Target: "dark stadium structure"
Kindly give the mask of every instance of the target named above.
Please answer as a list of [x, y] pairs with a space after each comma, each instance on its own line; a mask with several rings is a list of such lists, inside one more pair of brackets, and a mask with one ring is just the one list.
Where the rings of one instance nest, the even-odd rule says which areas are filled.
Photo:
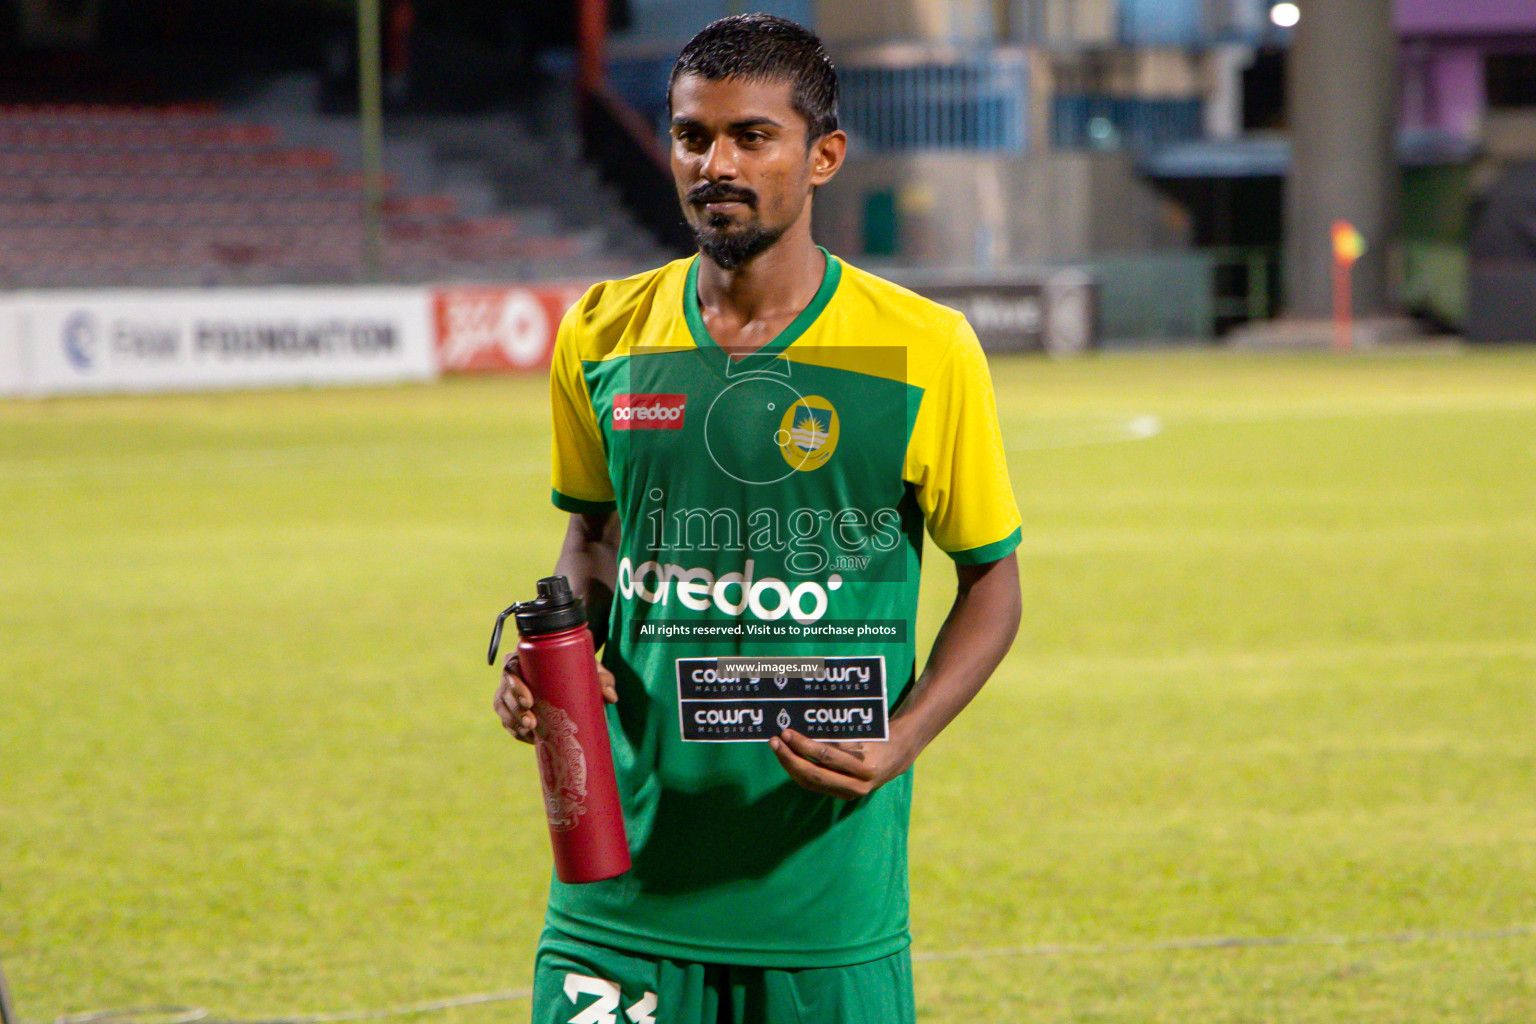
[[[326, 101], [338, 107], [356, 107], [356, 0], [251, 0], [233, 5], [201, 0], [0, 0], [0, 102], [171, 102], [220, 97], [267, 74], [288, 70], [317, 70], [323, 74]], [[575, 5], [522, 0], [380, 0], [385, 70], [394, 80], [389, 103], [400, 110], [481, 110], [530, 93], [539, 83], [537, 56], [548, 47], [574, 43]], [[628, 7], [618, 0], [607, 3], [610, 25], [624, 25]]]
[[[627, 271], [657, 257], [651, 234], [635, 226], [620, 197], [568, 142], [581, 105], [571, 97], [570, 63], [540, 59], [552, 49], [569, 48], [576, 36], [575, 6], [516, 0], [379, 0], [386, 180], [376, 249], [366, 208], [357, 119], [359, 87], [357, 4], [352, 0], [260, 0], [232, 5], [193, 0], [0, 0], [0, 288], [308, 284], [581, 278]], [[625, 6], [608, 3], [609, 24], [623, 24]]]

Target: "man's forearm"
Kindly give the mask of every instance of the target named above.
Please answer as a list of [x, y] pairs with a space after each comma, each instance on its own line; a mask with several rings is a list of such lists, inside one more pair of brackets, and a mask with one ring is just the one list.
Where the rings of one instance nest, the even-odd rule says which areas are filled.
[[976, 695], [1012, 646], [1022, 612], [1016, 557], [1011, 555], [984, 566], [957, 566], [958, 588], [956, 599], [937, 636], [919, 679], [893, 716], [892, 729], [910, 746], [913, 757], [928, 745]]
[[606, 641], [609, 617], [617, 575], [617, 563], [620, 534], [619, 518], [615, 512], [600, 515], [572, 514], [554, 573], [568, 577], [574, 592], [585, 604], [589, 620], [589, 626], [597, 646], [601, 648]]

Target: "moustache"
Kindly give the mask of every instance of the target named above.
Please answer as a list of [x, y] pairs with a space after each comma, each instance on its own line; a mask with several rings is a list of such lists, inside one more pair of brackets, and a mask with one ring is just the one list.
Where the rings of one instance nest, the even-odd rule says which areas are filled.
[[721, 183], [707, 183], [692, 188], [688, 194], [688, 202], [693, 205], [703, 205], [715, 202], [739, 202], [755, 207], [758, 197], [754, 191]]

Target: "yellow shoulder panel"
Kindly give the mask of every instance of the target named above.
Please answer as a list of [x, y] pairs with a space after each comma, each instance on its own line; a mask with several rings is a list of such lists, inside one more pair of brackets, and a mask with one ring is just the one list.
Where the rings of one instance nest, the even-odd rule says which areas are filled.
[[954, 339], [971, 334], [961, 313], [844, 262], [841, 279], [836, 295], [811, 330], [785, 352], [789, 359], [899, 380], [922, 387], [934, 376]]
[[627, 278], [594, 284], [567, 313], [561, 329], [561, 341], [573, 345], [575, 358], [583, 363], [626, 356], [633, 349], [643, 347], [673, 347], [690, 344], [682, 314], [682, 294], [689, 258], [684, 258]]

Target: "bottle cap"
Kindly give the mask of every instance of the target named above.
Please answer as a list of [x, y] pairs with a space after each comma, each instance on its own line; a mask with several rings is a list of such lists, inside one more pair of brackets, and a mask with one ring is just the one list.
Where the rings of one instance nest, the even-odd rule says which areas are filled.
[[585, 624], [588, 618], [581, 600], [573, 595], [567, 578], [563, 576], [552, 576], [537, 581], [537, 599], [515, 605], [515, 620], [519, 633], [525, 636], [557, 633]]
[[496, 620], [489, 646], [488, 663], [494, 665], [499, 648], [504, 622], [510, 616], [514, 616], [519, 633], [525, 636], [547, 635], [564, 631], [587, 623], [587, 617], [581, 601], [572, 594], [567, 577], [553, 576], [539, 580], [537, 584], [538, 597], [533, 601], [513, 604], [501, 613]]

